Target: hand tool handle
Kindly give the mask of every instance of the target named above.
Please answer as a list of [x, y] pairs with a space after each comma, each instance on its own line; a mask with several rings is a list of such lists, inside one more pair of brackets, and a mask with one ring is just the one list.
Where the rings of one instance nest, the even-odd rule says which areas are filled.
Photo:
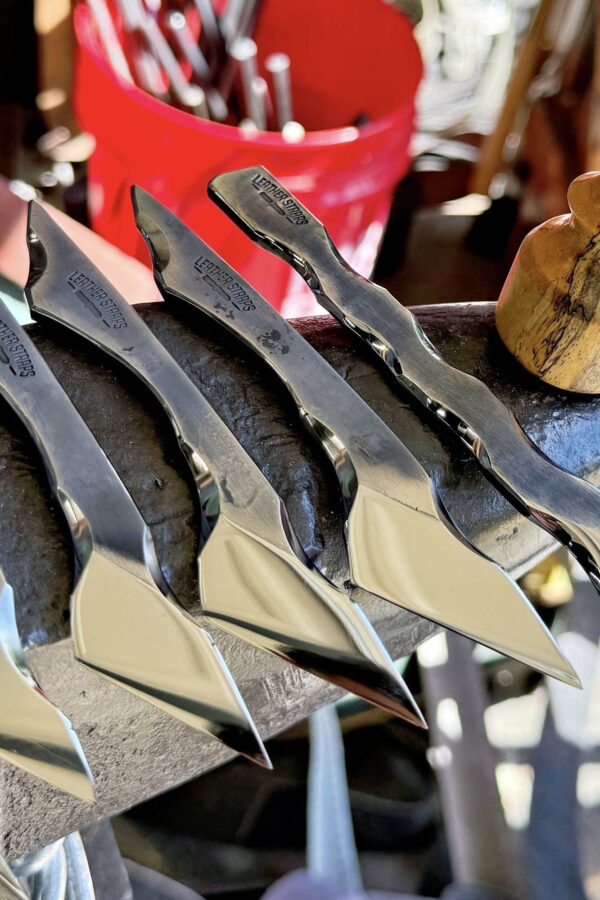
[[570, 549], [600, 589], [600, 493], [597, 488], [557, 467], [534, 446], [509, 410], [481, 381], [449, 365], [437, 353], [411, 313], [386, 291], [358, 275], [340, 257], [323, 226], [263, 168], [259, 167], [221, 175], [211, 183], [210, 194], [227, 214], [254, 240], [292, 264], [308, 283], [320, 303], [349, 328], [362, 337], [383, 360], [401, 384], [462, 439], [497, 485], [525, 515], [530, 516]]
[[82, 566], [90, 555], [92, 542], [115, 551], [127, 553], [142, 562], [145, 556], [146, 527], [136, 507], [107, 458], [29, 336], [2, 303], [0, 307], [0, 392], [23, 422], [42, 455], [48, 475], [58, 497], [72, 533], [79, 562]]
[[40, 204], [32, 202], [30, 206], [29, 237], [31, 268], [26, 294], [31, 309], [70, 328], [113, 356], [140, 376], [157, 398], [169, 416], [195, 477], [203, 514], [203, 525], [210, 530], [222, 506], [233, 506], [238, 524], [251, 514], [250, 505], [260, 494], [271, 507], [279, 505], [279, 499], [266, 480], [206, 399], [135, 311], [93, 264], [66, 235]]
[[600, 305], [598, 301], [600, 285], [600, 173], [592, 172], [575, 179], [569, 187], [568, 198], [571, 214], [556, 217], [535, 228], [523, 241], [501, 292], [496, 311], [496, 321], [499, 333], [507, 348], [532, 374], [561, 389], [600, 394]]

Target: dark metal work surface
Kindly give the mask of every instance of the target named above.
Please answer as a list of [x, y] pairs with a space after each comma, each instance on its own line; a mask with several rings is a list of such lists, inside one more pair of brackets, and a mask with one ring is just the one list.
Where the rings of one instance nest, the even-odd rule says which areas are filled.
[[[44, 484], [34, 449], [8, 408], [2, 403], [0, 443], [0, 563], [14, 589], [21, 637], [31, 647], [28, 659], [43, 687], [73, 721], [97, 780], [98, 807], [88, 807], [4, 764], [0, 769], [0, 851], [10, 858], [179, 783], [226, 759], [227, 753], [75, 663], [68, 642], [67, 598], [72, 584], [68, 534]], [[139, 309], [150, 327], [189, 373], [283, 497], [303, 546], [333, 574], [344, 570], [341, 504], [334, 481], [302, 429], [290, 401], [267, 368], [193, 309], [150, 305]], [[29, 331], [131, 492], [151, 530], [166, 577], [188, 608], [197, 609], [195, 566], [198, 537], [192, 485], [162, 411], [134, 377], [64, 330], [49, 325]], [[453, 518], [471, 539], [516, 574], [551, 545], [549, 536], [523, 518], [487, 483], [465, 447], [440, 424], [423, 422], [418, 409], [400, 397], [396, 386], [357, 341], [329, 318], [297, 322], [298, 328], [377, 411], [433, 476]], [[492, 304], [423, 307], [415, 311], [426, 332], [450, 362], [490, 383], [546, 454], [574, 471], [600, 482], [600, 400], [567, 396], [535, 381], [514, 362], [495, 335]], [[336, 694], [330, 687], [226, 636], [218, 641], [264, 737], [303, 717]], [[394, 657], [408, 652], [429, 633], [432, 626], [382, 601], [368, 606], [374, 622]]]

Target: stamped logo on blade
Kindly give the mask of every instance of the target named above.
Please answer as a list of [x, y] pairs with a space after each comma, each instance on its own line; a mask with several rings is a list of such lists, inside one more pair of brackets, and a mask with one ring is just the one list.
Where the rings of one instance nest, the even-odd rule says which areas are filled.
[[252, 179], [252, 185], [259, 193], [260, 197], [278, 213], [283, 216], [293, 225], [300, 225], [307, 224], [308, 220], [296, 201], [292, 196], [282, 189], [279, 185], [262, 175], [255, 175]]
[[127, 328], [127, 323], [119, 307], [111, 298], [106, 290], [100, 285], [82, 272], [76, 270], [69, 275], [67, 279], [69, 285], [73, 290], [77, 298], [90, 314], [100, 319], [106, 327], [114, 329]]
[[30, 377], [35, 376], [35, 370], [30, 355], [18, 336], [6, 323], [0, 320], [0, 363], [8, 366], [10, 370], [15, 376], [24, 377]]
[[257, 309], [248, 293], [236, 279], [224, 269], [212, 260], [201, 256], [195, 260], [194, 267], [199, 274], [202, 280], [211, 290], [217, 296], [230, 305], [243, 312], [251, 311]]

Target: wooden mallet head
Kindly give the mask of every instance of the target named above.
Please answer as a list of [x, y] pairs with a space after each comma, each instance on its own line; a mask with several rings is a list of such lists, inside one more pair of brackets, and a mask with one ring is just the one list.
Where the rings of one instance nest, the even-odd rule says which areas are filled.
[[600, 395], [600, 172], [590, 172], [572, 181], [568, 191], [568, 201], [571, 213], [553, 218], [534, 229], [526, 236], [516, 256], [499, 298], [496, 314], [498, 332], [509, 351], [531, 372], [546, 382], [562, 389]]

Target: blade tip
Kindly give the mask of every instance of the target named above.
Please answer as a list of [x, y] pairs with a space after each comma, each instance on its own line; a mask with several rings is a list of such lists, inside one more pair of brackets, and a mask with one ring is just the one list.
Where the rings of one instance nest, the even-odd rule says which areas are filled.
[[146, 190], [135, 184], [133, 184], [130, 189], [130, 196], [136, 222], [136, 224], [142, 215], [148, 215], [150, 205], [154, 199]]
[[427, 722], [421, 711], [414, 702], [410, 708], [405, 705], [398, 708], [397, 714], [405, 721], [417, 728], [424, 731], [428, 731], [429, 727]]
[[257, 731], [252, 725], [248, 724], [245, 728], [237, 727], [215, 735], [222, 743], [237, 754], [244, 757], [249, 760], [268, 770], [272, 770], [273, 766], [269, 756]]
[[555, 678], [570, 686], [580, 690], [584, 689], [580, 678], [571, 666], [568, 670], [561, 670], [555, 673], [553, 673]]
[[269, 771], [273, 771], [274, 767], [272, 762], [265, 750], [262, 754], [257, 754], [252, 757], [249, 757], [251, 760], [262, 768]]
[[82, 784], [73, 788], [72, 793], [87, 804], [94, 804], [97, 802], [97, 798], [94, 781], [86, 779], [85, 780], [82, 775]]

